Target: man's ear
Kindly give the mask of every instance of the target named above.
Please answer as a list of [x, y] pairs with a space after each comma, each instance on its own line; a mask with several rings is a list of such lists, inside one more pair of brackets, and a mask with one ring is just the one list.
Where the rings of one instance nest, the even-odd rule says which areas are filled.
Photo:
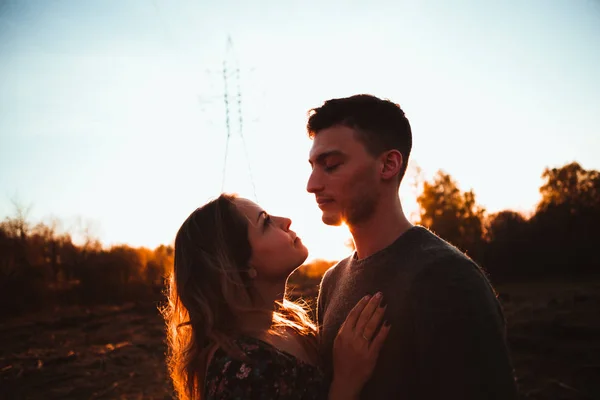
[[399, 151], [394, 149], [386, 152], [381, 155], [381, 178], [385, 180], [390, 180], [397, 176], [400, 172], [403, 165], [403, 159], [402, 155]]

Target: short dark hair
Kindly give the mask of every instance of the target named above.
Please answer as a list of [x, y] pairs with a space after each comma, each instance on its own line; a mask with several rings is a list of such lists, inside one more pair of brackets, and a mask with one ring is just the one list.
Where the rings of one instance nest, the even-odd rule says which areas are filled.
[[338, 125], [345, 126], [356, 130], [358, 134], [357, 138], [364, 144], [368, 152], [375, 157], [379, 156], [382, 152], [395, 149], [401, 153], [403, 164], [399, 174], [399, 180], [401, 181], [406, 171], [408, 161], [412, 147], [412, 136], [410, 124], [403, 111], [398, 104], [367, 94], [361, 94], [348, 97], [327, 100], [322, 106], [310, 110], [307, 126], [308, 134], [311, 139], [322, 130]]

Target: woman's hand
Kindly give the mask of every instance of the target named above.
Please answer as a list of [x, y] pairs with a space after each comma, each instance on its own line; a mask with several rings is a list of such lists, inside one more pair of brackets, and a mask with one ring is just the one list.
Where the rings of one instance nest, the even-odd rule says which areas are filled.
[[385, 307], [381, 307], [382, 295], [379, 291], [374, 297], [366, 296], [358, 302], [349, 314], [340, 328], [333, 345], [333, 380], [330, 388], [329, 399], [358, 399], [360, 392], [373, 373], [381, 348], [389, 332], [391, 326], [387, 322], [381, 325], [384, 314]]

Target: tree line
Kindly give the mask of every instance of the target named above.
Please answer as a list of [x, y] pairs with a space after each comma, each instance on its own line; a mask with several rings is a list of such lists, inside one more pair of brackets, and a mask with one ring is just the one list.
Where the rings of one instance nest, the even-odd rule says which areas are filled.
[[554, 277], [566, 277], [600, 272], [600, 254], [595, 247], [600, 243], [600, 171], [586, 170], [574, 161], [559, 168], [546, 168], [542, 175], [543, 183], [539, 190], [541, 198], [534, 212], [529, 216], [510, 210], [487, 214], [477, 202], [473, 191], [461, 191], [450, 175], [440, 170], [430, 182], [424, 182], [422, 192], [417, 199], [420, 206], [420, 224], [424, 225], [465, 252], [485, 269], [492, 280], [496, 282]]
[[[494, 282], [535, 279], [547, 277], [567, 277], [600, 272], [600, 255], [595, 248], [600, 242], [600, 172], [593, 170], [586, 170], [574, 162], [558, 168], [546, 168], [542, 175], [544, 183], [540, 188], [541, 199], [531, 216], [508, 210], [489, 214], [477, 203], [474, 191], [461, 191], [453, 177], [441, 170], [429, 181], [424, 182], [417, 200], [420, 207], [419, 224], [427, 227], [465, 252], [484, 268]], [[57, 220], [33, 225], [27, 219], [27, 210], [18, 206], [14, 216], [6, 217], [0, 224], [0, 300], [4, 306], [0, 310], [0, 317], [58, 305], [115, 304], [130, 301], [160, 301], [166, 275], [173, 264], [173, 247], [163, 245], [154, 249], [138, 248], [122, 245], [105, 249], [98, 240], [86, 233], [77, 245], [70, 233], [60, 232]], [[300, 268], [291, 283], [300, 284], [317, 280], [334, 261], [317, 260]]]
[[130, 301], [140, 302], [160, 301], [167, 271], [173, 266], [173, 247], [162, 245], [154, 249], [136, 248], [126, 245], [118, 245], [105, 250], [99, 241], [88, 233], [84, 233], [82, 243], [76, 244], [70, 233], [60, 232], [57, 221], [32, 225], [27, 219], [27, 211], [18, 205], [15, 216], [6, 218], [0, 225], [0, 301], [5, 306], [0, 309], [0, 317], [20, 314], [24, 312], [66, 305], [118, 304]]

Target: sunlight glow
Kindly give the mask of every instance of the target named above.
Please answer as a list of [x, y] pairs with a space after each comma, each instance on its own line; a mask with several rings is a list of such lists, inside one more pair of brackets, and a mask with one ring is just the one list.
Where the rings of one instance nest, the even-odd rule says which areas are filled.
[[[405, 212], [412, 222], [418, 221], [416, 178], [429, 179], [441, 168], [459, 182], [461, 190], [474, 189], [477, 201], [490, 212], [506, 209], [530, 212], [538, 202], [542, 169], [576, 160], [585, 168], [600, 169], [597, 108], [600, 103], [599, 46], [600, 29], [589, 1], [550, 8], [538, 0], [524, 4], [513, 1], [468, 7], [413, 2], [391, 5], [356, 4], [344, 18], [328, 18], [340, 11], [333, 5], [319, 3], [320, 13], [305, 12], [283, 4], [264, 16], [254, 3], [205, 7], [197, 2], [159, 2], [157, 9], [140, 2], [102, 3], [69, 1], [25, 7], [8, 4], [2, 14], [0, 117], [0, 213], [10, 215], [13, 211], [10, 200], [15, 194], [32, 206], [31, 218], [35, 223], [53, 214], [65, 222], [80, 218], [90, 221], [104, 245], [123, 243], [151, 248], [172, 242], [179, 226], [189, 213], [224, 189], [252, 199], [272, 213], [289, 216], [310, 252], [309, 258], [339, 259], [349, 254], [347, 227], [325, 227], [314, 199], [305, 189], [310, 170], [306, 161], [311, 143], [305, 132], [307, 111], [327, 99], [366, 92], [400, 103], [411, 123], [414, 137], [410, 168], [399, 191]], [[226, 139], [224, 62], [227, 36], [232, 36], [235, 55], [227, 85], [231, 134], [225, 180], [223, 174]], [[520, 19], [505, 19], [519, 10]], [[372, 26], [378, 29], [357, 30], [356, 26]], [[290, 21], [291, 9], [299, 15]], [[374, 14], [380, 8], [391, 12]]]

